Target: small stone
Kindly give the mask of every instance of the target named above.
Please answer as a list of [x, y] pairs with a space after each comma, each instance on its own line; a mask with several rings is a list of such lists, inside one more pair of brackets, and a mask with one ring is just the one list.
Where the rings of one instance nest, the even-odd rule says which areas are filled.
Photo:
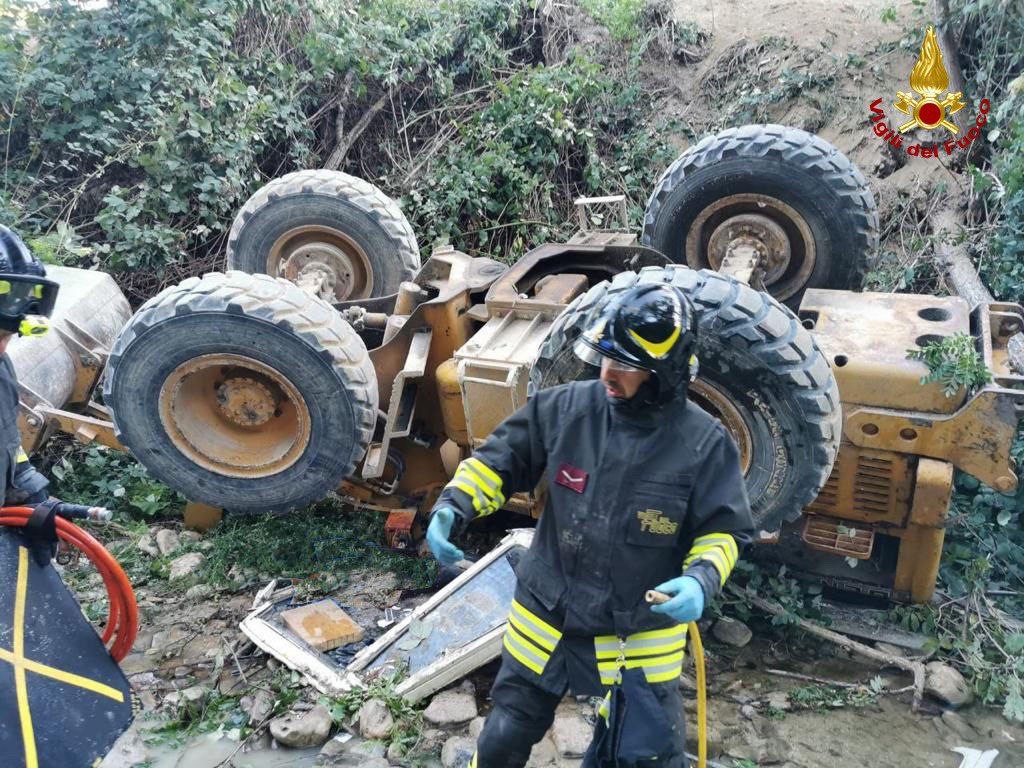
[[186, 591], [185, 596], [188, 599], [197, 601], [206, 599], [213, 595], [215, 589], [210, 585], [201, 583], [191, 587]]
[[179, 536], [176, 531], [168, 529], [160, 529], [155, 536], [156, 545], [161, 555], [166, 556], [172, 553], [180, 545]]
[[472, 720], [469, 725], [469, 736], [475, 740], [479, 738], [486, 720], [484, 717], [477, 717]]
[[574, 758], [581, 758], [586, 752], [593, 735], [593, 729], [580, 715], [556, 715], [552, 729], [552, 739], [559, 755], [563, 757]]
[[979, 737], [978, 733], [963, 716], [952, 710], [947, 710], [942, 713], [941, 720], [945, 725], [963, 739], [969, 742], [975, 742]]
[[753, 636], [752, 632], [747, 625], [738, 620], [726, 617], [723, 617], [716, 622], [712, 629], [713, 636], [720, 642], [734, 647], [741, 648], [749, 644]]
[[444, 691], [434, 697], [424, 712], [424, 720], [431, 725], [440, 726], [457, 726], [467, 723], [477, 716], [478, 712], [474, 696], [463, 692], [455, 691]]
[[441, 729], [432, 728], [422, 731], [419, 741], [416, 747], [417, 753], [425, 755], [438, 754], [443, 746], [449, 735]]
[[152, 537], [148, 535], [145, 535], [140, 538], [137, 544], [138, 549], [149, 556], [155, 557], [160, 555], [160, 551], [154, 543]]
[[787, 693], [782, 691], [775, 691], [768, 694], [765, 700], [768, 707], [774, 710], [785, 712], [790, 711], [792, 707]]
[[250, 721], [250, 725], [256, 725], [263, 722], [271, 715], [274, 705], [274, 695], [263, 689], [259, 689], [250, 695], [243, 696], [239, 703], [241, 710], [249, 715]]
[[970, 703], [973, 698], [973, 693], [963, 675], [952, 667], [941, 662], [934, 661], [926, 664], [926, 675], [925, 688], [926, 692], [953, 707], [959, 707]]
[[179, 714], [188, 718], [196, 717], [200, 714], [209, 696], [210, 692], [206, 687], [200, 685], [196, 685], [184, 689], [179, 692], [179, 697], [177, 706]]
[[191, 530], [184, 530], [179, 535], [179, 539], [183, 542], [197, 542], [201, 540], [202, 536], [199, 532]]
[[205, 560], [205, 556], [200, 553], [188, 553], [177, 558], [170, 563], [169, 579], [172, 581], [187, 577], [195, 573]]
[[283, 717], [276, 718], [270, 721], [270, 732], [274, 739], [282, 745], [298, 748], [318, 747], [324, 744], [328, 739], [333, 722], [329, 712], [323, 706], [318, 706], [304, 714], [290, 713]]
[[405, 753], [404, 749], [399, 741], [393, 741], [388, 746], [386, 754], [387, 761], [390, 763], [395, 763], [399, 761], [404, 757]]
[[363, 738], [375, 740], [384, 740], [388, 738], [394, 726], [394, 720], [387, 706], [382, 700], [372, 699], [363, 704], [358, 714], [359, 732]]
[[752, 705], [748, 704], [745, 704], [740, 707], [740, 713], [745, 719], [751, 720], [757, 715], [756, 711]]
[[476, 746], [474, 741], [464, 736], [454, 736], [446, 741], [442, 749], [441, 760], [444, 768], [466, 768], [475, 752]]

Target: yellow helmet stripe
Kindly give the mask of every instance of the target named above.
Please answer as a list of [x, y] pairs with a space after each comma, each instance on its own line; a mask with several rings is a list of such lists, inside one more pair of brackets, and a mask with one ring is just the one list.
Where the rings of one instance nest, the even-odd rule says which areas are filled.
[[645, 350], [655, 359], [660, 359], [666, 356], [680, 336], [681, 330], [681, 326], [677, 326], [667, 339], [661, 342], [652, 342], [642, 337], [634, 329], [629, 329], [630, 336]]

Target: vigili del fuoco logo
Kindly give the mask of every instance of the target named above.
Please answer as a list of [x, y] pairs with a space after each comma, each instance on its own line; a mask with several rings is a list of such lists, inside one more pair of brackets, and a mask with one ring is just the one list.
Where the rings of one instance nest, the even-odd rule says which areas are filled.
[[[958, 149], [966, 150], [979, 135], [992, 106], [987, 98], [980, 101], [978, 113], [963, 135], [949, 118], [966, 106], [961, 92], [949, 93], [949, 78], [937, 40], [934, 27], [927, 27], [918, 59], [909, 77], [910, 92], [897, 91], [892, 107], [906, 117], [895, 117], [899, 122], [895, 129], [890, 125], [882, 105], [884, 100], [878, 97], [870, 104], [872, 129], [878, 137], [897, 148], [904, 148], [909, 156], [938, 157], [941, 151], [950, 156]], [[933, 132], [934, 143], [903, 144], [904, 134], [915, 129], [922, 129]]]

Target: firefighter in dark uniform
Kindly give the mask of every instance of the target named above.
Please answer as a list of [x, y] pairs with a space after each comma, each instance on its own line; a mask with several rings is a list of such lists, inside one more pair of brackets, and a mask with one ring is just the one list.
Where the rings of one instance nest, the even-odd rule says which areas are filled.
[[43, 264], [33, 256], [19, 236], [5, 226], [0, 225], [0, 496], [6, 505], [33, 505], [48, 500], [48, 480], [33, 467], [22, 447], [17, 421], [19, 394], [14, 368], [7, 351], [8, 344], [15, 335], [30, 336], [43, 335], [49, 328], [44, 318], [52, 314], [59, 288], [58, 284], [47, 279]]
[[[567, 691], [602, 697], [615, 681], [620, 668], [642, 670], [661, 707], [671, 746], [665, 768], [685, 767], [684, 711], [680, 684], [687, 623], [699, 619], [706, 605], [722, 588], [753, 528], [737, 447], [720, 422], [687, 400], [687, 387], [696, 375], [696, 313], [683, 293], [667, 285], [641, 285], [613, 301], [573, 347], [578, 357], [602, 369], [599, 380], [575, 382], [540, 391], [497, 428], [473, 456], [464, 460], [434, 506], [426, 539], [441, 564], [456, 563], [464, 554], [449, 541], [473, 519], [495, 512], [512, 493], [533, 489], [546, 473], [549, 493], [530, 548], [517, 566], [517, 586], [503, 643], [502, 665], [491, 692], [494, 705], [478, 741], [473, 768], [521, 768], [553, 722], [554, 710]], [[667, 604], [648, 606], [643, 596], [652, 588], [674, 596]]]

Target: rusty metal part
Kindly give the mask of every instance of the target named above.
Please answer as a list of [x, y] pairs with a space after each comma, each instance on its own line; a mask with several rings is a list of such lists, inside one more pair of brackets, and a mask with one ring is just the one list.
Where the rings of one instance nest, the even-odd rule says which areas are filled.
[[183, 519], [184, 528], [204, 532], [218, 525], [223, 518], [223, 509], [209, 505], [191, 501], [186, 504]]
[[373, 290], [373, 273], [368, 256], [357, 242], [338, 229], [320, 225], [305, 225], [285, 231], [272, 245], [268, 254], [266, 269], [267, 274], [284, 277], [318, 296], [335, 302], [369, 297]]
[[891, 527], [905, 526], [909, 514], [913, 478], [910, 458], [900, 454], [882, 450], [863, 449], [843, 441], [829, 478], [815, 500], [805, 510], [807, 514], [838, 518], [864, 524]]
[[274, 392], [272, 385], [246, 376], [230, 376], [217, 388], [216, 400], [222, 414], [231, 421], [242, 426], [261, 426], [272, 418], [280, 403], [280, 395]]
[[1010, 449], [1017, 430], [1018, 419], [1024, 416], [1024, 391], [998, 387], [987, 387], [975, 395], [963, 408], [951, 415], [938, 415], [919, 412], [905, 412], [859, 406], [851, 408], [845, 412], [844, 434], [847, 440], [861, 447], [891, 450], [948, 461], [960, 469], [973, 475], [986, 484], [1002, 492], [1011, 492], [1017, 488], [1017, 477], [1011, 466]]
[[928, 602], [933, 595], [939, 568], [945, 535], [945, 527], [953, 485], [953, 465], [947, 462], [921, 458], [918, 462], [910, 521], [906, 527], [895, 532], [900, 537], [900, 546], [893, 588], [898, 592], [909, 592], [912, 600], [919, 603]]
[[745, 474], [750, 465], [753, 448], [753, 441], [748, 427], [741, 413], [732, 400], [718, 388], [704, 379], [699, 378], [690, 384], [687, 397], [693, 402], [707, 412], [721, 421], [737, 445], [740, 455], [741, 468]]
[[966, 394], [961, 392], [947, 398], [939, 382], [922, 385], [921, 381], [930, 371], [923, 361], [907, 359], [907, 351], [933, 340], [940, 339], [959, 333], [972, 333], [970, 310], [962, 298], [810, 289], [803, 296], [799, 314], [805, 325], [813, 330], [815, 341], [832, 365], [844, 406], [863, 404], [875, 407], [942, 414], [954, 413], [965, 402]]
[[409, 550], [414, 546], [413, 527], [418, 510], [414, 508], [402, 508], [393, 510], [389, 513], [385, 523], [385, 540], [389, 548], [400, 550]]
[[461, 446], [466, 446], [470, 444], [463, 401], [461, 388], [458, 376], [458, 363], [454, 358], [445, 361], [436, 368], [435, 376], [439, 394], [441, 411], [447, 437], [455, 443]]
[[514, 309], [525, 309], [535, 312], [542, 312], [554, 317], [564, 309], [565, 304], [536, 297], [536, 287], [543, 278], [552, 275], [581, 275], [586, 279], [588, 288], [625, 270], [638, 270], [645, 266], [667, 266], [672, 262], [656, 250], [636, 245], [612, 244], [586, 244], [569, 242], [569, 244], [545, 244], [527, 253], [510, 269], [490, 286], [485, 300], [489, 315], [493, 317]]
[[873, 550], [875, 538], [875, 529], [871, 527], [859, 527], [855, 524], [839, 519], [817, 515], [806, 515], [802, 537], [804, 542], [813, 549], [841, 557], [849, 557], [861, 560], [870, 559]]
[[708, 258], [714, 269], [723, 273], [732, 275], [741, 281], [761, 291], [766, 284], [774, 284], [782, 277], [789, 265], [791, 254], [788, 236], [781, 226], [768, 217], [758, 214], [739, 214], [721, 223], [712, 234], [707, 246]]
[[743, 193], [720, 198], [703, 209], [692, 222], [686, 236], [686, 254], [688, 266], [695, 269], [706, 268], [718, 269], [727, 254], [729, 242], [740, 235], [753, 239], [763, 247], [766, 264], [764, 285], [781, 302], [804, 288], [813, 271], [816, 260], [815, 240], [809, 226], [799, 211], [776, 198], [763, 194]]
[[[210, 354], [196, 357], [178, 366], [166, 379], [157, 396], [161, 421], [172, 444], [193, 462], [211, 471], [233, 477], [257, 478], [270, 476], [294, 464], [305, 451], [309, 441], [311, 421], [307, 405], [295, 386], [279, 371], [255, 359], [235, 354]], [[274, 410], [267, 416], [267, 408], [276, 402]]]

